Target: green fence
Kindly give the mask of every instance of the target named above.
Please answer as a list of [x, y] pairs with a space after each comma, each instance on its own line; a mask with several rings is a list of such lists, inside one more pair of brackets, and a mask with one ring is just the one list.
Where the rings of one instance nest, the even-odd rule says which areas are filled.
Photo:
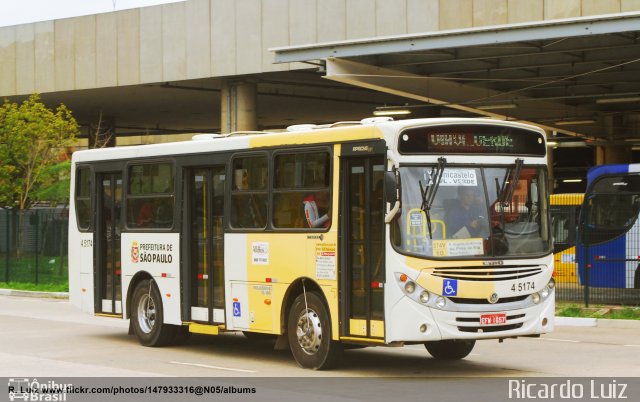
[[68, 280], [68, 208], [37, 208], [23, 211], [0, 209], [0, 282], [10, 283], [15, 282], [39, 284], [66, 284]]

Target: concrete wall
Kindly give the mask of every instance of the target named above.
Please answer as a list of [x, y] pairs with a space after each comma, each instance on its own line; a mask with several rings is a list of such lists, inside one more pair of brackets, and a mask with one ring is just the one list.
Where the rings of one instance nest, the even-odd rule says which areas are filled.
[[189, 1], [110, 13], [0, 28], [0, 96], [104, 87], [286, 70], [300, 65], [273, 65], [273, 55], [267, 48], [372, 37], [596, 15], [640, 10], [640, 0], [189, 0]]

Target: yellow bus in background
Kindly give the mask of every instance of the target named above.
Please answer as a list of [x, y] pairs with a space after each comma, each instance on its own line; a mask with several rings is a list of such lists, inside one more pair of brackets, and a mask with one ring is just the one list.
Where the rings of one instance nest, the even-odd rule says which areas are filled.
[[552, 226], [554, 242], [554, 277], [557, 282], [562, 283], [578, 283], [576, 255], [576, 232], [578, 221], [579, 212], [584, 198], [584, 194], [578, 193], [566, 193], [564, 194], [554, 194], [550, 196], [550, 208], [552, 220]]

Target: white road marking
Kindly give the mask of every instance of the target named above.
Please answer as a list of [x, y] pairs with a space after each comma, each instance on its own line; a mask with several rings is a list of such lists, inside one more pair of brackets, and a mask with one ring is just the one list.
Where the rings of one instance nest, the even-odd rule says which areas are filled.
[[174, 364], [192, 366], [204, 368], [205, 368], [228, 371], [246, 373], [256, 373], [257, 371], [242, 369], [231, 368], [216, 366], [195, 363], [179, 362], [175, 361], [171, 361], [168, 363]]
[[544, 337], [546, 338], [540, 338], [541, 340], [546, 341], [555, 341], [560, 342], [577, 343], [581, 343], [581, 341], [576, 340], [562, 339], [554, 338], [550, 338]]
[[628, 345], [624, 345], [622, 346], [631, 347], [640, 347], [640, 345], [630, 344], [626, 344]]

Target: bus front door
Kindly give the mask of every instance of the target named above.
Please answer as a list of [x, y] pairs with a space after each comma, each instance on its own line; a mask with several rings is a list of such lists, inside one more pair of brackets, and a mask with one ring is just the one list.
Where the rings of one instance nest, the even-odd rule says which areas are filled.
[[122, 315], [121, 290], [121, 264], [120, 241], [122, 225], [121, 217], [122, 195], [122, 173], [116, 173], [101, 173], [97, 175], [98, 191], [97, 220], [95, 240], [96, 246], [96, 269], [94, 276], [96, 293], [95, 308], [96, 313]]
[[225, 166], [192, 169], [189, 180], [189, 218], [186, 223], [189, 227], [190, 268], [191, 297], [190, 320], [210, 324], [225, 324], [224, 260], [223, 227], [224, 206]]
[[343, 215], [342, 228], [343, 269], [341, 275], [341, 292], [344, 303], [341, 313], [343, 326], [342, 333], [345, 337], [384, 339], [384, 288], [385, 284], [384, 251], [384, 209], [383, 202], [384, 156], [379, 156], [344, 158], [342, 166], [342, 195], [341, 199]]

